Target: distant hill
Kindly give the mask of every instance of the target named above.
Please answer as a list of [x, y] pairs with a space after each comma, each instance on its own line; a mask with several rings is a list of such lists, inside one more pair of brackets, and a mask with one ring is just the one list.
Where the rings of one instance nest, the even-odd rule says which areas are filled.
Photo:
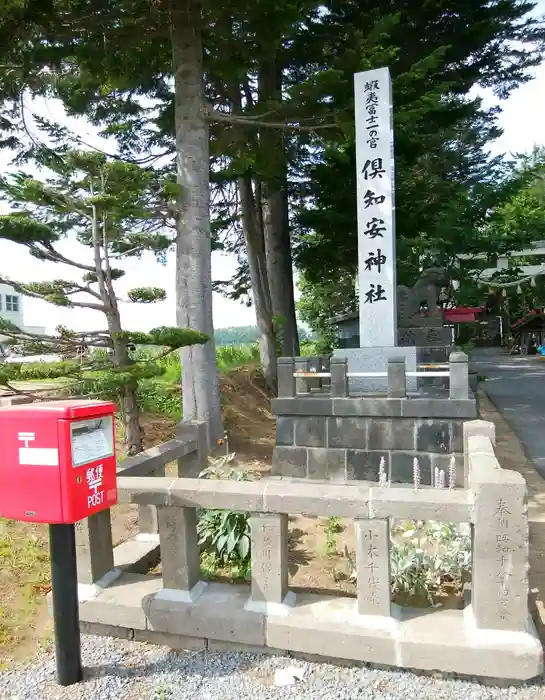
[[[235, 326], [215, 329], [214, 335], [217, 346], [228, 345], [239, 345], [257, 342], [259, 336], [259, 332], [257, 326]], [[305, 329], [299, 326], [299, 336], [301, 340], [309, 338], [311, 334]]]

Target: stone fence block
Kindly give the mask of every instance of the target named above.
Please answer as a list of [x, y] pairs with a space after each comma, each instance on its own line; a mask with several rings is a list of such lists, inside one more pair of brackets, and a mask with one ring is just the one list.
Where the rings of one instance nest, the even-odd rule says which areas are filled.
[[118, 477], [142, 477], [149, 476], [168, 463], [191, 453], [198, 449], [198, 443], [192, 439], [185, 441], [177, 439], [173, 439], [161, 444], [147, 449], [137, 455], [128, 458], [118, 465], [117, 473]]
[[425, 520], [450, 521], [464, 523], [472, 522], [473, 517], [473, 505], [470, 491], [464, 490], [455, 490], [428, 488], [415, 489], [408, 487], [397, 487], [388, 488], [374, 487], [370, 489], [369, 502], [369, 517], [381, 519], [392, 518], [415, 520]]
[[24, 395], [13, 395], [11, 396], [4, 396], [0, 397], [0, 407], [10, 406], [15, 405], [20, 405], [34, 403], [35, 399], [32, 397]]
[[198, 583], [200, 578], [200, 560], [197, 533], [196, 510], [192, 508], [165, 506], [157, 506], [158, 517], [163, 581], [164, 588], [173, 589], [190, 593]]
[[347, 358], [332, 357], [330, 362], [331, 380], [331, 396], [341, 398], [348, 397], [349, 393], [347, 371]]
[[[294, 357], [295, 365], [295, 373], [300, 372], [305, 373], [309, 372], [310, 368], [310, 358], [306, 357]], [[295, 377], [296, 387], [296, 394], [309, 394], [310, 392], [309, 380], [304, 377], [299, 378]]]
[[508, 470], [497, 470], [474, 474], [472, 488], [474, 495], [473, 558], [471, 615], [478, 629], [483, 629], [525, 632], [528, 628], [528, 580], [529, 558], [529, 532], [527, 510], [527, 490], [525, 481], [519, 473]]
[[295, 368], [295, 362], [293, 357], [279, 357], [277, 363], [277, 371], [278, 393], [279, 398], [296, 396], [296, 380], [294, 376]]
[[462, 352], [454, 352], [449, 355], [449, 395], [451, 399], [467, 399], [469, 395], [469, 382], [468, 359], [467, 355]]
[[254, 607], [267, 609], [268, 604], [279, 605], [283, 604], [288, 593], [288, 514], [271, 514], [253, 513], [250, 520], [252, 569], [251, 588], [251, 600]]
[[208, 436], [207, 425], [205, 421], [192, 420], [188, 421], [181, 421], [176, 427], [176, 439], [182, 442], [195, 444], [195, 450], [182, 455], [177, 460], [177, 475], [180, 477], [192, 477], [197, 478], [202, 471], [208, 466], [208, 457], [210, 453], [210, 448], [208, 444]]
[[356, 520], [354, 524], [356, 532], [357, 599], [358, 603], [358, 613], [362, 615], [381, 616], [387, 618], [391, 616], [390, 573], [390, 545], [389, 520]]
[[78, 522], [75, 525], [78, 583], [91, 585], [97, 582], [114, 567], [113, 547], [110, 510], [106, 509]]
[[[463, 423], [463, 443], [464, 465], [464, 486], [469, 487], [470, 465], [469, 439], [473, 437], [488, 438], [492, 446], [495, 445], [496, 440], [494, 423], [487, 421], [477, 420], [467, 421]], [[479, 442], [478, 445], [482, 447], [485, 443]]]
[[406, 387], [406, 370], [405, 357], [399, 358], [388, 358], [388, 396], [392, 398], [402, 398], [406, 397], [407, 390]]

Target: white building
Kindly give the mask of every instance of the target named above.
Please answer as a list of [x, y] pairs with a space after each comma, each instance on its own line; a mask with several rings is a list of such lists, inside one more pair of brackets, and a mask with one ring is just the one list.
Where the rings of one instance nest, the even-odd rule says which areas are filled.
[[[9, 285], [0, 283], [0, 317], [11, 322], [21, 329], [32, 333], [45, 334], [45, 327], [26, 326], [24, 322], [24, 297], [16, 291]], [[13, 340], [5, 336], [0, 336], [0, 345], [4, 346], [15, 344]]]

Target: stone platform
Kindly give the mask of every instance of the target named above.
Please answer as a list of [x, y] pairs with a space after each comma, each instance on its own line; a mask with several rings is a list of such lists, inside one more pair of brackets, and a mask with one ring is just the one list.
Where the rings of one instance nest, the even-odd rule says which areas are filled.
[[250, 586], [218, 583], [209, 583], [195, 602], [183, 601], [179, 591], [163, 589], [160, 577], [126, 573], [95, 598], [80, 604], [80, 619], [83, 632], [148, 641], [181, 649], [240, 650], [254, 653], [307, 654], [319, 656], [321, 660], [355, 661], [389, 665], [393, 667], [459, 673], [467, 675], [525, 680], [540, 674], [543, 667], [541, 646], [530, 619], [527, 632], [476, 630], [471, 609], [427, 611], [392, 606], [391, 615], [386, 617], [359, 615], [355, 599], [298, 592], [293, 604], [268, 613], [254, 611], [248, 608], [251, 593]]

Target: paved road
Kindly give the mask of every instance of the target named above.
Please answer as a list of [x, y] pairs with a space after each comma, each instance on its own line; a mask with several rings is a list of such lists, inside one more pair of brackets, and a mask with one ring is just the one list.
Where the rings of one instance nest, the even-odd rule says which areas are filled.
[[473, 352], [472, 361], [477, 367], [479, 374], [486, 375], [488, 379], [483, 387], [521, 441], [528, 455], [534, 462], [539, 473], [545, 478], [545, 359], [541, 360], [536, 357], [509, 356], [494, 350], [477, 350]]

